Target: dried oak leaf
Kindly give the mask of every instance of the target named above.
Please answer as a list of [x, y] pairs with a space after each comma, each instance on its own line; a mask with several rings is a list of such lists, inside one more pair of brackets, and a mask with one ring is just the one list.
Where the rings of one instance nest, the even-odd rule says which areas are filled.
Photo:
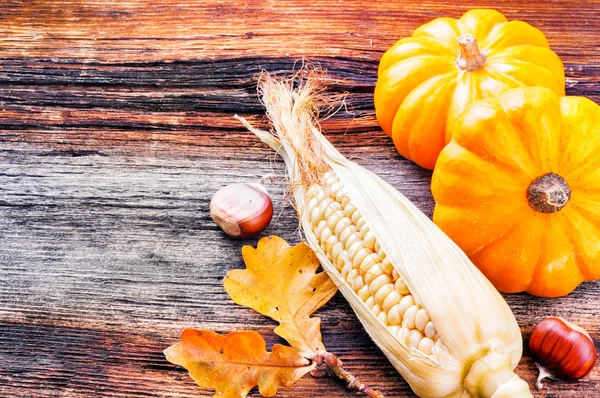
[[326, 303], [338, 289], [325, 272], [316, 273], [319, 263], [317, 257], [307, 245], [302, 243], [292, 247], [284, 240], [276, 236], [267, 236], [259, 241], [256, 249], [250, 246], [243, 246], [242, 253], [246, 266], [246, 270], [233, 270], [228, 273], [224, 281], [224, 288], [235, 303], [254, 309], [264, 315], [270, 317], [281, 324], [274, 331], [301, 353], [309, 357], [316, 351], [325, 350], [321, 337], [320, 326], [320, 318], [309, 316]]
[[266, 351], [265, 341], [257, 332], [249, 331], [232, 332], [226, 336], [207, 330], [186, 329], [182, 334], [181, 341], [166, 349], [164, 353], [169, 362], [186, 368], [197, 384], [202, 388], [215, 390], [215, 397], [230, 398], [246, 397], [250, 390], [257, 385], [261, 395], [268, 397], [275, 395], [279, 387], [290, 387], [303, 376], [314, 368], [315, 364], [303, 357], [293, 348], [276, 344], [270, 353]]

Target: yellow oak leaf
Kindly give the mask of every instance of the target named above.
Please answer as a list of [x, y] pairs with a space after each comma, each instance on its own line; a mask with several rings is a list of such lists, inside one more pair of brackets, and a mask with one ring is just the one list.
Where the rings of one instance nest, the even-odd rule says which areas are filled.
[[293, 348], [276, 344], [272, 348], [272, 353], [267, 352], [265, 341], [257, 332], [249, 331], [232, 332], [225, 336], [208, 330], [186, 329], [182, 334], [181, 341], [166, 349], [164, 353], [169, 362], [186, 368], [197, 384], [202, 388], [215, 390], [215, 397], [226, 398], [245, 398], [250, 390], [257, 386], [261, 395], [267, 397], [275, 395], [279, 387], [290, 387], [303, 376], [314, 368], [315, 364], [303, 357]]
[[267, 236], [259, 241], [256, 249], [250, 246], [243, 246], [242, 253], [246, 266], [246, 270], [233, 270], [228, 273], [224, 281], [224, 288], [235, 303], [254, 309], [264, 315], [270, 317], [281, 324], [274, 331], [286, 340], [294, 348], [307, 357], [317, 351], [325, 350], [321, 337], [320, 326], [320, 318], [309, 316], [326, 303], [338, 290], [326, 273], [315, 273], [319, 265], [319, 260], [309, 247], [303, 243], [291, 247], [285, 240], [276, 236]]

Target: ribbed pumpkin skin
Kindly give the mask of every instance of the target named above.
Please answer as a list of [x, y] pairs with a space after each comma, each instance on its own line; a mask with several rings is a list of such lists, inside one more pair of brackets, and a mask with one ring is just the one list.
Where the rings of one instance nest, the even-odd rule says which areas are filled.
[[[560, 97], [545, 88], [522, 88], [510, 90], [497, 98], [488, 98], [472, 104], [457, 121], [452, 140], [440, 154], [432, 180], [432, 192], [436, 202], [433, 221], [457, 243], [500, 291], [510, 293], [525, 291], [537, 296], [554, 297], [568, 294], [582, 282], [600, 279], [600, 106], [583, 97]], [[571, 195], [565, 206], [555, 213], [544, 213], [534, 210], [527, 198], [528, 187], [535, 179], [551, 172], [561, 176], [570, 187]]]
[[[524, 86], [545, 86], [560, 95], [564, 95], [565, 80], [563, 64], [557, 55], [549, 49], [549, 44], [542, 32], [522, 21], [508, 21], [502, 14], [493, 10], [477, 9], [466, 12], [460, 19], [446, 18], [436, 19], [418, 28], [411, 37], [400, 40], [384, 54], [380, 62], [374, 99], [377, 119], [384, 132], [391, 136], [400, 154], [425, 168], [433, 169], [440, 151], [450, 141], [454, 122], [467, 105], [482, 98], [497, 96], [509, 89]], [[470, 72], [462, 71], [456, 63], [460, 48], [457, 38], [464, 34], [471, 34], [476, 38], [480, 50], [487, 58], [482, 69]]]

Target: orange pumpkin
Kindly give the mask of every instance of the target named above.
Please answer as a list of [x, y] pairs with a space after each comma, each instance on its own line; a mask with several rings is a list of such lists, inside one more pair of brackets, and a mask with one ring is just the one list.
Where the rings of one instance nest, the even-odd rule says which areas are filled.
[[472, 104], [457, 120], [452, 140], [440, 154], [432, 180], [432, 192], [435, 199], [434, 222], [457, 243], [500, 291], [510, 293], [525, 291], [538, 296], [554, 297], [568, 294], [582, 282], [600, 279], [600, 106], [583, 97], [561, 97], [544, 88], [521, 88], [511, 90], [496, 98], [488, 98]]
[[418, 28], [411, 37], [400, 40], [383, 55], [380, 62], [374, 99], [377, 119], [384, 132], [391, 136], [400, 154], [425, 168], [433, 169], [439, 153], [451, 138], [451, 129], [455, 120], [469, 103], [486, 97], [497, 96], [509, 89], [524, 86], [540, 86], [549, 88], [559, 95], [564, 95], [565, 78], [563, 64], [557, 55], [549, 49], [548, 41], [539, 30], [522, 21], [509, 21], [500, 13], [493, 10], [476, 9], [467, 12], [460, 19], [446, 18], [436, 19]]

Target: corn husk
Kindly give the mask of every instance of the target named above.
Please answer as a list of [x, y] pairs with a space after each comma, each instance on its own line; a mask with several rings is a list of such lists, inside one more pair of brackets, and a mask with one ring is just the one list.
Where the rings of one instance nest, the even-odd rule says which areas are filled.
[[[316, 127], [314, 95], [319, 93], [319, 77], [312, 76], [309, 70], [308, 76], [297, 75], [294, 79], [277, 80], [267, 75], [263, 76], [260, 83], [262, 98], [274, 128], [272, 132], [257, 130], [240, 118], [251, 131], [283, 157], [296, 209], [307, 242], [317, 255], [323, 267], [348, 301], [370, 336], [419, 397], [531, 397], [528, 385], [513, 372], [522, 355], [522, 337], [514, 315], [500, 294], [457, 246], [403, 195], [376, 175], [341, 155]], [[398, 273], [402, 276], [417, 303], [426, 309], [444, 343], [438, 355], [425, 355], [396, 338], [371, 312], [344, 280], [322, 250], [313, 232], [305, 207], [307, 192], [313, 184], [319, 184], [320, 174], [332, 170], [348, 190], [354, 204], [360, 211]]]

